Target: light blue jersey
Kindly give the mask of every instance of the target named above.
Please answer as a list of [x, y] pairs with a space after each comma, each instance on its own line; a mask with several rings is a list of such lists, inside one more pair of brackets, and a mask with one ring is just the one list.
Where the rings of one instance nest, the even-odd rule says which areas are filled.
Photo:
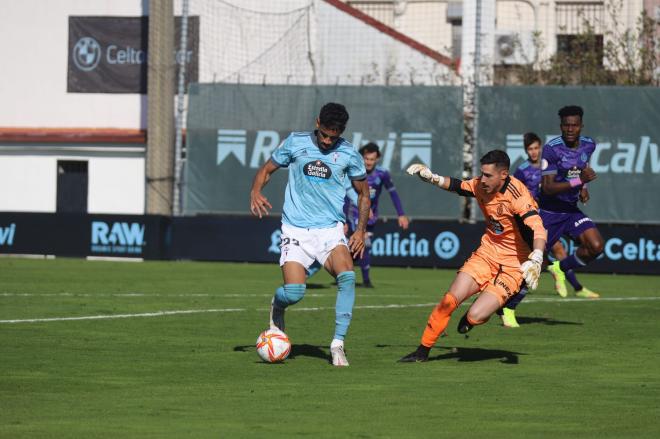
[[282, 223], [302, 228], [326, 228], [334, 226], [338, 222], [345, 222], [343, 207], [347, 180], [361, 180], [366, 178], [366, 171], [362, 157], [349, 142], [340, 137], [332, 149], [323, 150], [317, 146], [315, 133], [311, 132], [294, 132], [273, 152], [271, 159], [277, 166], [289, 168], [289, 178], [285, 193]]

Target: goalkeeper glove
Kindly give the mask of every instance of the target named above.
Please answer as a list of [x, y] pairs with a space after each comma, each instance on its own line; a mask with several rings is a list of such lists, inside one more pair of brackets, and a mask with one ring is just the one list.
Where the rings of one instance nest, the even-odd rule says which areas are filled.
[[418, 163], [411, 165], [407, 168], [407, 173], [410, 175], [414, 175], [416, 174], [423, 180], [434, 185], [442, 187], [445, 181], [445, 177], [433, 173], [427, 166]]
[[527, 285], [531, 290], [535, 290], [537, 288], [543, 260], [543, 251], [536, 249], [528, 256], [528, 260], [523, 263], [520, 268], [524, 278]]

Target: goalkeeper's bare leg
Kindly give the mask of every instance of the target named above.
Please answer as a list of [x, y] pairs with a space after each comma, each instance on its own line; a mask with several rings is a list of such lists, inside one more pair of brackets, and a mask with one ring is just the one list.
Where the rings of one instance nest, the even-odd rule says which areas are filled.
[[449, 289], [441, 301], [434, 309], [428, 319], [426, 327], [423, 334], [421, 342], [417, 350], [405, 356], [398, 361], [402, 362], [423, 362], [427, 360], [431, 348], [446, 328], [449, 322], [452, 313], [463, 301], [479, 291], [479, 286], [472, 276], [464, 272], [459, 272]]
[[458, 329], [457, 327], [458, 332], [464, 334], [468, 332], [475, 326], [486, 323], [494, 313], [501, 308], [501, 301], [496, 293], [489, 293], [489, 291], [484, 291], [471, 306], [459, 322]]

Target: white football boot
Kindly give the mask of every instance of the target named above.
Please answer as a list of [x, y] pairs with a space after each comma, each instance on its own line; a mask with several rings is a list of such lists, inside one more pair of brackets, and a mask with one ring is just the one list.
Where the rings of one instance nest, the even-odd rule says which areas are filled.
[[332, 360], [333, 366], [345, 367], [350, 365], [348, 361], [345, 354], [343, 342], [335, 340], [333, 340], [330, 350], [331, 350]]

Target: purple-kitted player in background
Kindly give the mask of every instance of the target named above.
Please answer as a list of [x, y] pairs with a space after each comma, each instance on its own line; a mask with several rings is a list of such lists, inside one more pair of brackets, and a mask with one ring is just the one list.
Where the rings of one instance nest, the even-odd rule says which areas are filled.
[[[596, 258], [603, 252], [604, 242], [602, 237], [593, 221], [580, 210], [577, 205], [578, 201], [586, 202], [582, 190], [587, 183], [597, 178], [596, 173], [589, 165], [589, 160], [597, 145], [592, 138], [580, 135], [583, 124], [583, 109], [578, 106], [567, 106], [559, 109], [561, 136], [549, 141], [543, 148], [541, 165], [542, 179], [539, 197], [540, 215], [548, 232], [547, 249], [551, 249], [562, 235], [568, 235], [580, 244], [575, 253], [560, 261], [559, 266], [564, 273], [585, 265]], [[599, 295], [583, 288], [575, 294], [580, 297], [598, 298]]]
[[[515, 170], [514, 177], [524, 183], [534, 198], [538, 201], [541, 188], [541, 162], [542, 142], [538, 135], [532, 132], [526, 132], [523, 137], [524, 148], [528, 158]], [[573, 287], [577, 296], [582, 297], [592, 297], [597, 294], [581, 285], [572, 269], [566, 273], [562, 272], [559, 265], [561, 260], [565, 259], [568, 255], [561, 242], [557, 240], [550, 250], [556, 261], [548, 266], [548, 271], [553, 275], [555, 282], [555, 288], [558, 294], [564, 298], [568, 295], [564, 280], [568, 280]], [[504, 327], [515, 328], [519, 327], [515, 314], [515, 310], [518, 304], [525, 298], [527, 290], [524, 286], [519, 293], [511, 298], [498, 313], [501, 317]], [[579, 201], [586, 202], [589, 196], [586, 186], [582, 186]]]
[[[370, 261], [371, 239], [373, 235], [373, 231], [378, 218], [378, 201], [384, 187], [387, 190], [398, 215], [398, 224], [404, 230], [408, 229], [409, 221], [405, 214], [400, 200], [388, 171], [376, 164], [381, 155], [378, 145], [374, 143], [368, 143], [360, 148], [359, 151], [363, 158], [367, 174], [367, 180], [369, 187], [371, 206], [371, 211], [367, 225], [367, 238], [365, 242], [366, 246], [362, 257], [356, 261], [361, 269], [363, 281], [362, 286], [369, 288], [373, 287], [369, 277]], [[357, 205], [354, 199], [357, 195], [354, 190], [350, 189], [347, 192], [347, 222], [349, 229], [349, 235], [355, 228], [356, 222], [358, 215]]]

